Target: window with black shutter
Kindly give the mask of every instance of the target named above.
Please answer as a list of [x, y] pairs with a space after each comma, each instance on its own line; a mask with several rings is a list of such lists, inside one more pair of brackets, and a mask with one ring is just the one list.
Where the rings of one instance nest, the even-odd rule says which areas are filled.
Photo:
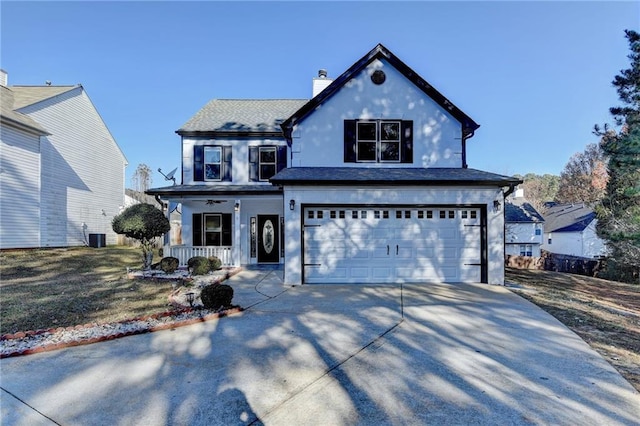
[[199, 145], [194, 146], [194, 181], [219, 181], [228, 182], [232, 181], [232, 146]]
[[249, 149], [249, 180], [252, 182], [267, 181], [277, 173], [286, 167], [287, 163], [287, 146], [251, 146]]
[[390, 120], [344, 120], [344, 162], [390, 162], [413, 163], [412, 121]]
[[232, 235], [232, 214], [220, 213], [201, 213], [199, 214], [193, 214], [192, 228], [193, 242], [194, 246], [233, 246]]

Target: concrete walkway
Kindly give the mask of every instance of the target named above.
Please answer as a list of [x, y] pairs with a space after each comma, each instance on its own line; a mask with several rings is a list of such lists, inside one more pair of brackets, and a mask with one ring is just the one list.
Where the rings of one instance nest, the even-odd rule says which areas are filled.
[[280, 270], [245, 270], [227, 281], [235, 288], [234, 303], [249, 309], [237, 315], [185, 327], [52, 352], [0, 360], [2, 425], [229, 425], [252, 424], [281, 425], [482, 424], [627, 425], [640, 424], [640, 394], [584, 342], [548, 314], [503, 287], [483, 285], [417, 285], [353, 286], [343, 285], [283, 287]]

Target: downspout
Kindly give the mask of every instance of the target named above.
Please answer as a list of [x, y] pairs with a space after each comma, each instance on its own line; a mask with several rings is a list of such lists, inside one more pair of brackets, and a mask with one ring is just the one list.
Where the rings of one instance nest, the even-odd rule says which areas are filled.
[[[504, 216], [506, 211], [506, 198], [516, 190], [517, 184], [510, 184], [508, 190], [505, 192], [503, 192], [503, 217], [504, 215], [503, 224], [503, 234], [504, 238], [503, 249], [503, 256], [505, 268], [507, 266], [506, 262], [507, 258], [506, 250], [507, 242], [506, 216]], [[506, 282], [503, 282], [503, 285], [506, 285]]]
[[463, 129], [461, 141], [462, 145], [462, 168], [468, 168], [468, 166], [466, 158], [466, 141], [474, 136], [475, 132], [475, 130], [470, 130], [469, 132], [468, 127], [467, 129]]

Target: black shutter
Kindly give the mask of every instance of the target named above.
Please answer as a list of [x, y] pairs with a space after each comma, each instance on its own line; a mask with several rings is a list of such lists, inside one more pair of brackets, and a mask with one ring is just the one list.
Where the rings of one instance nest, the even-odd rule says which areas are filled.
[[222, 149], [222, 162], [223, 160], [222, 169], [222, 181], [228, 182], [232, 182], [232, 146], [223, 146]]
[[192, 216], [192, 246], [203, 246], [202, 237], [202, 214], [195, 214], [195, 212]]
[[401, 136], [401, 163], [413, 163], [413, 142], [412, 138], [413, 128], [413, 121], [402, 121], [401, 128], [402, 135]]
[[249, 181], [253, 182], [257, 182], [259, 179], [258, 170], [259, 148], [256, 146], [250, 146], [249, 149]]
[[276, 173], [287, 167], [287, 146], [278, 146], [277, 149], [277, 168]]
[[204, 147], [197, 144], [194, 148], [194, 162], [193, 166], [194, 174], [194, 178], [193, 176], [194, 181], [204, 181]]
[[344, 163], [352, 162], [356, 162], [356, 120], [344, 120]]
[[222, 214], [222, 246], [233, 246], [232, 239], [232, 214]]

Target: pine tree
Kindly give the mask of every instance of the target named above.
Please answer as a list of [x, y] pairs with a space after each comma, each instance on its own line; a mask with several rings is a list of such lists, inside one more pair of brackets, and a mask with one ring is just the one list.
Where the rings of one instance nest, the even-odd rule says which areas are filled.
[[617, 132], [605, 126], [602, 131], [596, 126], [595, 131], [601, 138], [601, 147], [608, 160], [608, 168], [609, 180], [607, 184], [605, 196], [597, 209], [598, 224], [597, 229], [598, 235], [605, 240], [612, 251], [611, 258], [619, 264], [630, 266], [634, 271], [636, 279], [640, 270], [640, 33], [627, 29], [625, 33], [632, 52], [628, 55], [632, 66], [620, 72], [614, 79], [612, 83], [616, 89], [620, 100], [623, 105], [610, 108], [610, 112], [619, 128]]

